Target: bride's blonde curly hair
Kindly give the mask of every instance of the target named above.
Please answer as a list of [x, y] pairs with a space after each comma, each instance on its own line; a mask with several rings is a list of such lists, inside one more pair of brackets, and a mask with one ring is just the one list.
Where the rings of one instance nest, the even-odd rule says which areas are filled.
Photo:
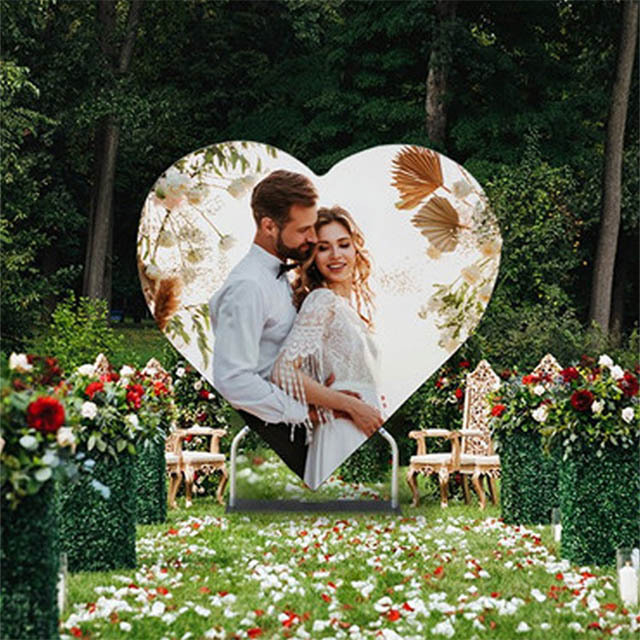
[[[341, 207], [334, 206], [330, 208], [323, 207], [318, 210], [318, 216], [315, 226], [316, 233], [324, 226], [333, 222], [341, 224], [348, 231], [355, 248], [356, 256], [352, 284], [357, 312], [369, 328], [373, 327], [372, 317], [374, 308], [373, 293], [368, 283], [371, 272], [371, 262], [368, 251], [364, 247], [364, 236], [349, 213]], [[310, 257], [296, 269], [296, 276], [292, 285], [294, 305], [299, 309], [307, 295], [313, 290], [326, 286], [326, 282], [315, 265], [316, 250]]]

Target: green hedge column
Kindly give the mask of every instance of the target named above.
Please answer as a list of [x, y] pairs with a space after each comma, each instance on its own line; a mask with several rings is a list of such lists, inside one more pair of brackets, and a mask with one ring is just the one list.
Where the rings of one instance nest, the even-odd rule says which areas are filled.
[[165, 459], [165, 445], [164, 441], [160, 443], [150, 442], [140, 446], [135, 465], [136, 491], [136, 518], [138, 524], [154, 524], [166, 522], [167, 513], [167, 481]]
[[135, 495], [134, 456], [122, 453], [116, 461], [110, 457], [102, 457], [96, 460], [93, 478], [110, 488], [110, 496], [107, 500], [91, 486], [91, 478], [85, 475], [75, 484], [68, 483], [59, 488], [60, 526], [61, 546], [68, 555], [68, 567], [70, 572], [87, 571], [106, 571], [119, 568], [134, 568], [136, 564], [135, 535]]
[[501, 483], [500, 488], [501, 516], [506, 524], [544, 524], [550, 522], [551, 510], [559, 504], [557, 463], [554, 458], [545, 455], [542, 450], [540, 432], [517, 430], [500, 436]]
[[58, 532], [56, 516], [54, 481], [47, 481], [37, 494], [24, 498], [14, 511], [3, 500], [1, 511], [2, 536], [0, 561], [2, 566], [0, 577], [1, 592], [0, 597], [0, 638], [8, 640], [27, 638], [49, 639], [58, 637], [57, 585], [59, 565]]
[[614, 565], [617, 547], [638, 547], [640, 542], [640, 442], [636, 442], [633, 447], [626, 449], [609, 446], [602, 450], [603, 456], [597, 457], [598, 447], [584, 447], [573, 451], [567, 460], [560, 462], [559, 476], [560, 504], [562, 515], [562, 556], [577, 564]]

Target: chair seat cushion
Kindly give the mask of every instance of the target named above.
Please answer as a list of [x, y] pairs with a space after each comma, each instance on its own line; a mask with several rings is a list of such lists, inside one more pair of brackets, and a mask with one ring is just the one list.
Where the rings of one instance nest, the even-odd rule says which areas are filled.
[[205, 452], [193, 451], [183, 451], [183, 460], [185, 464], [203, 464], [219, 462], [224, 462], [225, 458], [225, 454], [217, 454]]
[[436, 453], [432, 454], [420, 455], [413, 456], [409, 459], [411, 464], [448, 464], [451, 460], [452, 453]]
[[483, 455], [472, 455], [462, 454], [460, 458], [460, 463], [463, 465], [493, 466], [500, 466], [500, 459], [499, 455], [481, 456]]
[[177, 454], [169, 452], [165, 452], [165, 460], [167, 464], [177, 464], [179, 460], [179, 458]]

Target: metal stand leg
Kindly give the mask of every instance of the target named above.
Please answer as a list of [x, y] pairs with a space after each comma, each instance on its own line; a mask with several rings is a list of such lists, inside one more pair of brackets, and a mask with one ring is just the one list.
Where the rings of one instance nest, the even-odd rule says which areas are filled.
[[228, 506], [232, 508], [235, 507], [236, 501], [236, 463], [237, 451], [240, 441], [250, 432], [250, 426], [245, 425], [241, 431], [234, 437], [231, 447], [230, 466], [230, 478], [229, 499]]
[[399, 455], [397, 444], [395, 440], [388, 431], [382, 427], [378, 431], [382, 437], [389, 442], [392, 452], [392, 466], [391, 489], [391, 507], [395, 510], [398, 506], [398, 477]]

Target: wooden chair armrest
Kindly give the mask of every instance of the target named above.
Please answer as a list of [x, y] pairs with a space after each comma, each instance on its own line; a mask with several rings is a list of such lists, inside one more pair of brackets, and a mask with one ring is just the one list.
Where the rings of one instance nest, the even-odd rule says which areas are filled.
[[210, 427], [197, 426], [193, 426], [184, 430], [185, 434], [205, 436], [211, 436], [215, 430], [214, 428]]
[[487, 434], [487, 432], [480, 430], [476, 430], [469, 429], [465, 430], [461, 430], [460, 432], [460, 436], [465, 437], [485, 437]]
[[423, 431], [427, 437], [438, 437], [445, 438], [449, 439], [453, 437], [457, 437], [457, 432], [445, 429], [427, 429]]

